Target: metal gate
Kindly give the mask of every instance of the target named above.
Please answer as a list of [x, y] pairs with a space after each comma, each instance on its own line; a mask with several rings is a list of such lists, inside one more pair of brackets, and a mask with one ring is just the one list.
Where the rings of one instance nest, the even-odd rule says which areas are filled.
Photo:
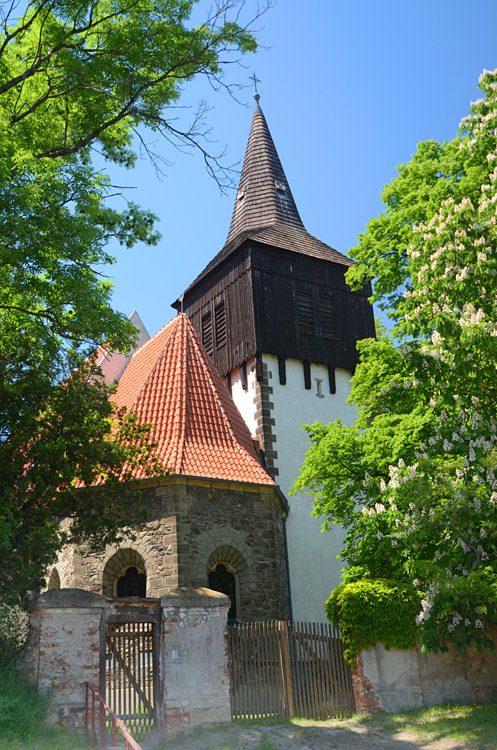
[[103, 648], [104, 662], [101, 666], [101, 680], [100, 691], [106, 702], [119, 718], [123, 720], [134, 737], [140, 737], [157, 726], [158, 668], [158, 650], [157, 646], [158, 626], [156, 621], [148, 617], [118, 615], [109, 617], [105, 625], [105, 651]]

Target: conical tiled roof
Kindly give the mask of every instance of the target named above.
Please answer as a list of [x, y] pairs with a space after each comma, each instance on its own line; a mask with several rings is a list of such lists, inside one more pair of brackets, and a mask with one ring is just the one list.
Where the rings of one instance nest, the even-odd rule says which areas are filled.
[[[262, 110], [258, 103], [254, 113], [238, 191], [227, 240], [222, 250], [217, 254], [189, 287], [187, 291], [191, 289], [236, 250], [248, 238], [260, 243], [349, 267], [353, 264], [351, 259], [322, 242], [307, 232], [302, 222]], [[179, 301], [172, 305], [179, 309]]]
[[123, 406], [137, 415], [140, 423], [152, 423], [153, 437], [157, 445], [156, 451], [164, 466], [177, 475], [197, 476], [239, 482], [271, 485], [275, 484], [259, 463], [249, 431], [187, 317], [181, 313], [141, 347], [134, 355], [121, 376], [113, 401], [119, 407]]

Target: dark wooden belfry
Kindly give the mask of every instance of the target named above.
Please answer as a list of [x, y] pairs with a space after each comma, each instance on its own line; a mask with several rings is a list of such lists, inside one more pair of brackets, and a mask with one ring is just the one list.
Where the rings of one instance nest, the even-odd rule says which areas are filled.
[[190, 318], [222, 377], [261, 353], [277, 355], [280, 384], [286, 383], [285, 360], [291, 358], [305, 362], [328, 365], [331, 393], [335, 387], [334, 367], [353, 371], [358, 361], [356, 341], [374, 335], [373, 312], [368, 300], [371, 291], [368, 287], [353, 293], [345, 283], [345, 274], [352, 260], [310, 235], [303, 225], [256, 94], [256, 106], [230, 228], [225, 245], [173, 306], [178, 311], [183, 304], [183, 311]]

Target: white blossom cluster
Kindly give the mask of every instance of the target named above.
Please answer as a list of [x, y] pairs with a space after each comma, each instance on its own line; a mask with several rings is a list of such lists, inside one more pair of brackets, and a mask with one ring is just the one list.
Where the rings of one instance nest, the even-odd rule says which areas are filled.
[[[442, 611], [439, 604], [443, 596], [447, 600], [497, 558], [497, 425], [494, 418], [497, 390], [497, 70], [482, 76], [485, 98], [473, 104], [471, 115], [463, 120], [460, 141], [460, 158], [473, 159], [483, 173], [483, 182], [465, 196], [454, 187], [453, 196], [441, 201], [431, 216], [412, 228], [412, 240], [407, 250], [406, 263], [408, 282], [396, 309], [401, 319], [397, 330], [406, 342], [397, 349], [402, 365], [400, 372], [386, 377], [381, 388], [386, 411], [393, 404], [424, 403], [427, 428], [412, 458], [397, 458], [381, 478], [364, 473], [365, 503], [358, 523], [375, 540], [378, 555], [397, 562], [409, 576], [416, 588], [425, 592], [417, 619], [419, 626], [433, 625], [434, 620], [450, 634], [484, 629], [484, 614], [459, 606]], [[481, 167], [482, 148], [487, 152]]]

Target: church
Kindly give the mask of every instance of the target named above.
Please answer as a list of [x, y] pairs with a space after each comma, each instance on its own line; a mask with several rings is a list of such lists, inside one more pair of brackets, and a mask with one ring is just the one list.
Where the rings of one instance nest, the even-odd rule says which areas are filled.
[[321, 521], [311, 516], [312, 502], [307, 495], [288, 496], [303, 460], [309, 440], [300, 425], [341, 419], [346, 425], [355, 422], [355, 410], [346, 401], [350, 391], [350, 378], [358, 362], [356, 341], [375, 335], [369, 288], [351, 292], [344, 279], [352, 260], [311, 235], [304, 227], [256, 94], [256, 105], [231, 222], [224, 247], [173, 304], [178, 314], [150, 339], [137, 316], [133, 320], [140, 329], [140, 347], [127, 359], [119, 355], [103, 356], [102, 371], [109, 380], [119, 380], [113, 401], [135, 413], [140, 421], [152, 424], [157, 453], [168, 472], [166, 476], [143, 480], [139, 487], [150, 514], [146, 528], [127, 544], [96, 553], [69, 547], [64, 549], [50, 576], [49, 587], [78, 587], [108, 596], [158, 597], [180, 586], [207, 586], [230, 595], [232, 621], [279, 619], [325, 621], [323, 604], [340, 580], [342, 535], [339, 528], [321, 534]]

